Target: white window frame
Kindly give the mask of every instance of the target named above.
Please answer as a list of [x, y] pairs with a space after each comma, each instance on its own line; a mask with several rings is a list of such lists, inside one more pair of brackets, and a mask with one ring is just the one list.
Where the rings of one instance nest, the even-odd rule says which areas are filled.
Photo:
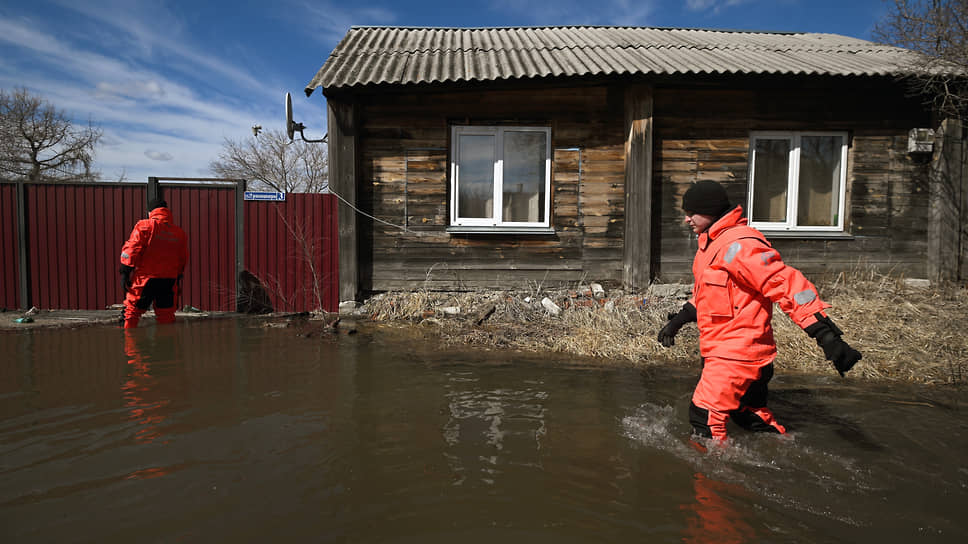
[[[491, 227], [497, 230], [501, 228], [549, 228], [551, 223], [551, 165], [552, 161], [551, 148], [551, 127], [531, 126], [452, 126], [451, 143], [450, 219], [450, 225], [454, 227]], [[509, 132], [543, 132], [545, 136], [545, 177], [544, 190], [545, 198], [542, 204], [544, 208], [544, 221], [536, 222], [517, 222], [503, 221], [503, 169], [504, 133]], [[463, 135], [495, 135], [494, 180], [493, 210], [491, 218], [462, 218], [458, 216], [459, 204], [459, 190], [458, 192], [460, 153], [459, 137]]]
[[[758, 229], [766, 231], [813, 232], [843, 232], [845, 223], [848, 141], [848, 133], [844, 131], [757, 131], [751, 133], [749, 148], [749, 184], [747, 204], [747, 214], [750, 218], [750, 225]], [[809, 226], [797, 225], [801, 141], [803, 136], [836, 136], [842, 138], [839, 189], [837, 224], [830, 226]], [[774, 222], [754, 221], [752, 217], [753, 210], [755, 162], [756, 143], [758, 139], [786, 139], [790, 141], [789, 170], [788, 174], [786, 222]]]

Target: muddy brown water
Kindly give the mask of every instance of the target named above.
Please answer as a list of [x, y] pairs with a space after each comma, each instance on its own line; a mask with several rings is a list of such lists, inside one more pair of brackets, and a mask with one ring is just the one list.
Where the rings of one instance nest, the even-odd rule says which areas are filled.
[[704, 452], [692, 443], [685, 412], [698, 371], [619, 367], [508, 353], [435, 350], [431, 341], [403, 342], [378, 334], [296, 336], [293, 329], [263, 327], [253, 321], [228, 319], [143, 327], [130, 335], [109, 327], [0, 333], [0, 540], [7, 542], [748, 542], [968, 542], [968, 395], [962, 390], [840, 380], [835, 373], [818, 377], [777, 372], [770, 405], [792, 432], [784, 437], [733, 432], [729, 446]]

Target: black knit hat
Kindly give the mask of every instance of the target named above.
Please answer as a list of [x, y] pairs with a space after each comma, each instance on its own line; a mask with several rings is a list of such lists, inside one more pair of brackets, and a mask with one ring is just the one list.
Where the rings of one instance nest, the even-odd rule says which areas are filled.
[[157, 208], [162, 207], [168, 208], [167, 202], [163, 198], [158, 197], [151, 200], [148, 204], [148, 210], [149, 212]]
[[683, 197], [682, 207], [684, 211], [692, 213], [712, 216], [717, 218], [722, 216], [733, 207], [724, 188], [717, 181], [703, 180], [692, 184]]

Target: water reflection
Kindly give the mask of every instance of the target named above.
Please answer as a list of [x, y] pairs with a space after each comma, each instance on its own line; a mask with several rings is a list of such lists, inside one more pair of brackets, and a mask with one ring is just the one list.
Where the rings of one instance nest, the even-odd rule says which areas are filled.
[[[445, 456], [454, 475], [454, 485], [462, 485], [469, 474], [478, 473], [483, 484], [494, 485], [496, 477], [509, 465], [541, 467], [540, 453], [546, 430], [545, 416], [548, 393], [538, 387], [529, 388], [487, 387], [473, 370], [446, 372], [445, 394], [449, 417], [440, 430], [448, 447]], [[480, 463], [476, 470], [467, 468], [468, 461]], [[473, 457], [465, 454], [470, 450], [478, 452]], [[540, 386], [540, 382], [532, 382], [533, 386]]]
[[[152, 374], [152, 364], [170, 363], [176, 359], [175, 340], [176, 330], [172, 327], [159, 327], [148, 329], [124, 329], [124, 351], [128, 359], [128, 369], [121, 389], [125, 407], [128, 412], [128, 419], [136, 423], [138, 429], [134, 437], [135, 442], [145, 444], [159, 441], [163, 444], [167, 443], [160, 429], [166, 418], [166, 408], [172, 401], [160, 392], [158, 379]], [[163, 472], [154, 476], [164, 475]]]
[[747, 521], [735, 498], [728, 498], [745, 495], [745, 491], [741, 486], [718, 481], [709, 478], [701, 472], [696, 472], [693, 476], [693, 487], [696, 501], [679, 507], [687, 514], [687, 526], [683, 533], [683, 542], [690, 544], [738, 544], [755, 541], [756, 533]]

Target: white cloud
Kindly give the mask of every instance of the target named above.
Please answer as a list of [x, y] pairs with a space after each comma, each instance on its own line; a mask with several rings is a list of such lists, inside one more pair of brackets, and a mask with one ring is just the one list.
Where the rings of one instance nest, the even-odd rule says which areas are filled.
[[208, 166], [209, 162], [218, 155], [221, 145], [221, 140], [196, 140], [161, 134], [152, 131], [111, 128], [105, 131], [105, 138], [110, 138], [113, 145], [99, 147], [96, 159], [98, 168], [106, 178], [111, 179], [123, 172], [129, 181], [145, 181], [149, 177], [209, 177]]
[[162, 83], [157, 80], [130, 80], [123, 82], [109, 82], [103, 81], [96, 84], [95, 96], [101, 99], [108, 100], [137, 99], [149, 98], [150, 99], [160, 99], [165, 96], [165, 92]]
[[170, 153], [153, 150], [145, 150], [144, 155], [148, 158], [157, 161], [171, 161], [174, 157]]
[[686, 8], [691, 11], [706, 11], [714, 13], [718, 13], [727, 8], [747, 3], [752, 0], [686, 0]]

